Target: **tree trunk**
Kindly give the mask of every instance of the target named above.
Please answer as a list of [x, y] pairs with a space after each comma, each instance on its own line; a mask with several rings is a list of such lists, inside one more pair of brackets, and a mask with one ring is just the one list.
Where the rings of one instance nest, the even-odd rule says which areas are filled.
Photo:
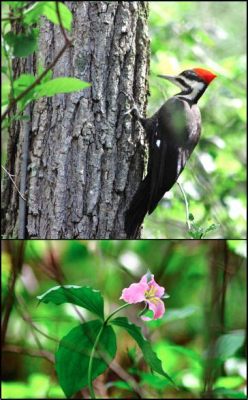
[[221, 364], [216, 364], [217, 350], [218, 352], [217, 343], [218, 338], [225, 332], [225, 304], [227, 287], [228, 265], [228, 261], [229, 255], [226, 240], [209, 240], [210, 248], [209, 271], [210, 283], [208, 293], [211, 293], [211, 297], [209, 305], [206, 311], [206, 331], [207, 347], [208, 349], [205, 356], [205, 369], [203, 398], [211, 399], [216, 398], [216, 394], [213, 391], [215, 382], [220, 375], [221, 377]]
[[[149, 42], [147, 30], [148, 2], [114, 2], [90, 1], [86, 2], [64, 2], [73, 12], [73, 28], [71, 34], [74, 46], [67, 50], [53, 69], [53, 77], [66, 76], [73, 76], [92, 83], [90, 88], [67, 95], [63, 94], [41, 99], [31, 107], [31, 118], [28, 151], [28, 160], [26, 190], [25, 238], [86, 238], [125, 238], [124, 225], [124, 213], [142, 177], [144, 161], [143, 129], [129, 116], [122, 116], [132, 105], [131, 96], [144, 114], [146, 105]], [[39, 49], [32, 61], [31, 70], [35, 73], [39, 65], [47, 66], [55, 57], [63, 46], [64, 40], [59, 27], [52, 24], [46, 20], [41, 20]], [[6, 175], [4, 179], [3, 198], [3, 221], [4, 237], [18, 237], [19, 216], [18, 201], [18, 194]], [[24, 157], [23, 150], [26, 125], [21, 121], [11, 127], [11, 131], [6, 169], [15, 175], [16, 186], [20, 187], [21, 161]], [[18, 61], [17, 71], [27, 71], [27, 60]]]

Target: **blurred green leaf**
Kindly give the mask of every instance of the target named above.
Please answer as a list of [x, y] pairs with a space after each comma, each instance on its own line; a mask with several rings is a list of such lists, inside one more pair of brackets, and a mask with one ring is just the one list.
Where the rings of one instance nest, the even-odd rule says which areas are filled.
[[236, 391], [222, 387], [223, 388], [218, 388], [213, 391], [213, 393], [215, 396], [219, 396], [216, 398], [231, 399], [245, 399], [247, 398], [246, 394], [241, 392], [242, 391]]
[[48, 391], [54, 388], [51, 384], [51, 380], [49, 376], [45, 374], [37, 373], [32, 373], [28, 378], [27, 382], [24, 383], [20, 382], [2, 382], [2, 398], [20, 399], [21, 398], [26, 399], [31, 398], [29, 399], [36, 398], [46, 398]]
[[173, 345], [170, 346], [170, 350], [179, 352], [180, 353], [196, 361], [200, 364], [203, 362], [203, 357], [195, 351], [191, 349], [187, 348], [183, 346]]
[[[47, 82], [51, 80], [52, 80], [52, 76], [53, 74], [52, 70], [49, 70], [41, 81], [43, 83]], [[38, 66], [37, 77], [35, 78], [38, 78], [45, 70], [45, 69], [40, 63]]]
[[37, 86], [36, 87], [36, 94], [37, 98], [44, 97], [54, 96], [54, 95], [62, 93], [70, 93], [72, 92], [81, 90], [90, 86], [90, 84], [81, 80], [76, 78], [67, 77], [61, 78], [56, 78], [46, 82]]
[[241, 256], [242, 257], [246, 258], [247, 256], [247, 244], [245, 240], [227, 240], [228, 247], [235, 253]]
[[147, 363], [150, 367], [152, 369], [156, 372], [163, 376], [167, 379], [175, 386], [175, 384], [171, 377], [163, 370], [161, 362], [156, 355], [152, 348], [150, 344], [142, 335], [140, 327], [138, 327], [134, 324], [130, 323], [126, 317], [119, 317], [110, 321], [111, 325], [119, 326], [125, 329], [132, 337], [136, 341], [143, 353], [144, 358]]
[[35, 81], [35, 77], [33, 75], [29, 74], [22, 74], [13, 82], [14, 94], [16, 98], [20, 93], [21, 93]]
[[110, 387], [115, 387], [119, 389], [128, 390], [133, 390], [131, 385], [127, 382], [123, 381], [115, 381], [111, 382], [108, 382], [107, 385], [108, 389]]
[[225, 360], [234, 355], [239, 348], [244, 344], [245, 337], [245, 333], [242, 331], [236, 331], [238, 332], [228, 333], [230, 334], [225, 334], [219, 337], [216, 344], [216, 357], [220, 358], [221, 360]]
[[199, 310], [199, 307], [198, 307], [194, 305], [189, 305], [182, 308], [178, 309], [176, 309], [168, 308], [164, 316], [164, 322], [168, 322], [175, 321], [175, 320], [187, 318]]
[[13, 55], [17, 57], [26, 57], [31, 54], [37, 49], [37, 45], [38, 29], [35, 28], [30, 31], [30, 33], [16, 35], [11, 31], [7, 33], [4, 37], [4, 39], [8, 44], [10, 46], [13, 48]]
[[219, 377], [215, 383], [214, 386], [214, 388], [218, 388], [233, 389], [238, 388], [243, 384], [245, 383], [243, 378], [239, 376], [226, 376], [222, 377]]
[[[24, 22], [27, 24], [32, 24], [37, 22], [41, 16], [45, 16], [48, 20], [55, 24], [59, 24], [59, 21], [56, 8], [56, 2], [50, 1], [42, 1], [38, 2], [35, 2], [32, 7], [31, 7], [24, 12]], [[69, 31], [71, 30], [72, 18], [71, 12], [67, 6], [61, 2], [59, 2], [59, 10], [63, 27]]]
[[160, 391], [164, 389], [167, 385], [168, 387], [168, 382], [169, 381], [165, 380], [159, 376], [150, 373], [142, 372], [140, 373], [142, 386], [144, 384], [145, 384], [156, 389]]
[[11, 87], [10, 84], [9, 80], [6, 80], [2, 83], [1, 88], [1, 94], [2, 100], [1, 105], [3, 106], [7, 104], [8, 104], [9, 100], [9, 96]]

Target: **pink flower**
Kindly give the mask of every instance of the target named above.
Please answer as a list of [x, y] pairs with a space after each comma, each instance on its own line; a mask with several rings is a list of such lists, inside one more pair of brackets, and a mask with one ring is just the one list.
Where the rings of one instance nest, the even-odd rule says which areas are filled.
[[[153, 311], [153, 318], [154, 320], [162, 317], [165, 311], [164, 303], [161, 299], [165, 293], [165, 289], [157, 284], [154, 279], [154, 275], [145, 274], [141, 279], [139, 283], [135, 283], [131, 284], [128, 288], [123, 289], [122, 294], [120, 298], [121, 299], [130, 304], [138, 303], [143, 301], [147, 304], [149, 309]], [[145, 317], [140, 317], [144, 320], [151, 320], [151, 318]]]

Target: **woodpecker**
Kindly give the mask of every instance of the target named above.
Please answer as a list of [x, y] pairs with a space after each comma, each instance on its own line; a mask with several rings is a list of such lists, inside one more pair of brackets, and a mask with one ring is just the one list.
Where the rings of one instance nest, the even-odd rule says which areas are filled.
[[156, 113], [151, 118], [143, 118], [139, 113], [136, 106], [126, 113], [131, 113], [142, 125], [146, 133], [149, 145], [149, 152], [147, 174], [140, 184], [125, 214], [125, 230], [128, 238], [135, 238], [146, 214], [151, 214], [165, 193], [169, 191], [176, 182], [183, 169], [199, 140], [201, 131], [201, 115], [197, 102], [203, 94], [212, 80], [216, 78], [215, 74], [207, 70], [200, 68], [195, 68], [181, 72], [178, 76], [164, 75], [158, 75], [158, 77], [168, 80], [180, 88], [181, 91], [166, 101]]

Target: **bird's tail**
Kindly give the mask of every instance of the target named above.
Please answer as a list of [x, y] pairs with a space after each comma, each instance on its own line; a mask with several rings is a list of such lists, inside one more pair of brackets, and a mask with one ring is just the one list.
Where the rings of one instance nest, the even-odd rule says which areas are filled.
[[150, 191], [150, 177], [148, 174], [145, 179], [141, 183], [131, 202], [129, 207], [125, 214], [125, 230], [128, 238], [135, 238], [138, 230], [141, 225], [148, 210], [149, 205]]

